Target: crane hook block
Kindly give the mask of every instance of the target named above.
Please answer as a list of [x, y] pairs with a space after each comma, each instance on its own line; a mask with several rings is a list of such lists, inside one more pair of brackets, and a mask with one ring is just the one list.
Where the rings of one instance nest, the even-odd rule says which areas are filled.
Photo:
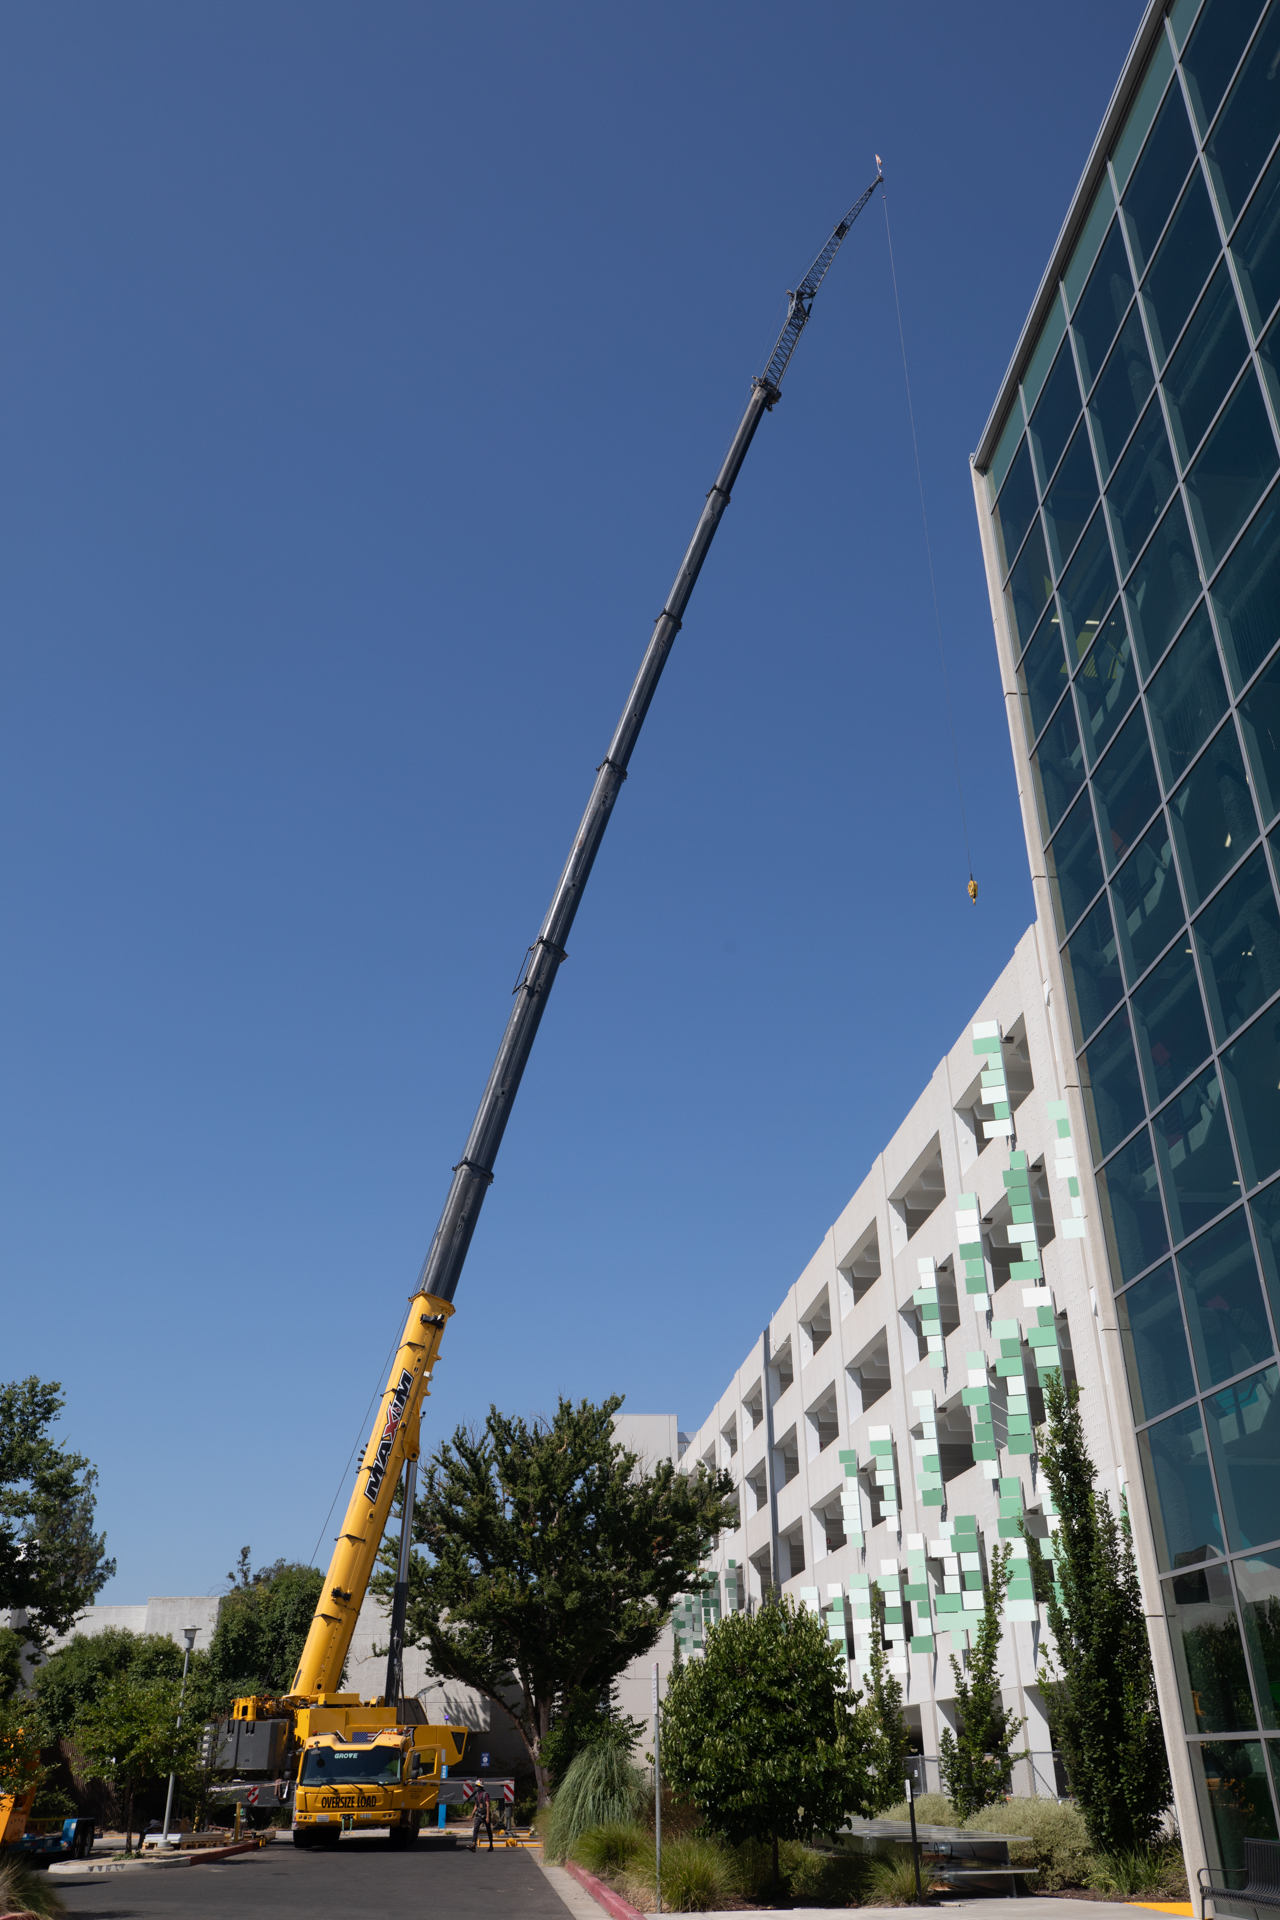
[[971, 876], [968, 884], [967, 891], [972, 902], [976, 903], [978, 896], [978, 885], [975, 879]]

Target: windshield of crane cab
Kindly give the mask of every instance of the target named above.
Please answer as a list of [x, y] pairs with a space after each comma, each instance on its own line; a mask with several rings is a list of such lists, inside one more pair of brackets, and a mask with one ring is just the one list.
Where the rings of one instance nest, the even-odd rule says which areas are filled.
[[377, 1784], [397, 1782], [400, 1778], [401, 1756], [397, 1748], [383, 1746], [350, 1750], [310, 1749], [304, 1757], [301, 1779], [302, 1784]]

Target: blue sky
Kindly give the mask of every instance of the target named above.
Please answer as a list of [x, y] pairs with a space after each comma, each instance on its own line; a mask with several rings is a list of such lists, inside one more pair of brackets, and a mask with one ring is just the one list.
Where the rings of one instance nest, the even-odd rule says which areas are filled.
[[697, 1423], [1033, 917], [967, 466], [1141, 11], [1135, 2], [899, 8], [844, 4], [469, 5], [20, 0], [0, 13], [2, 682], [0, 714], [2, 1376], [62, 1380], [65, 1437], [97, 1462], [117, 1600], [216, 1590], [244, 1541], [257, 1558], [311, 1557], [359, 1440], [533, 937], [637, 661], [796, 277], [884, 156], [979, 902], [970, 906], [880, 205], [848, 237], [740, 483], [649, 719], [540, 1034], [458, 1297], [424, 1431], [589, 1394]]

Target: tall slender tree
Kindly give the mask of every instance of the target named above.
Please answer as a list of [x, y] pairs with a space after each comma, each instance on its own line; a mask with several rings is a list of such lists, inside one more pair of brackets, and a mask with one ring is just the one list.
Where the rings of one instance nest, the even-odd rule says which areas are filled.
[[879, 1731], [880, 1739], [874, 1762], [874, 1812], [880, 1812], [902, 1800], [909, 1735], [902, 1709], [902, 1688], [897, 1678], [889, 1670], [883, 1637], [886, 1602], [881, 1588], [873, 1586], [872, 1606], [874, 1629], [872, 1633], [867, 1708]]
[[983, 1611], [967, 1671], [953, 1654], [950, 1659], [955, 1681], [956, 1733], [945, 1727], [940, 1737], [940, 1769], [943, 1786], [963, 1820], [1008, 1794], [1015, 1758], [1010, 1745], [1026, 1721], [1013, 1718], [1002, 1705], [998, 1673], [998, 1659], [1004, 1598], [1008, 1584], [1011, 1547], [1007, 1544], [991, 1556]]
[[1118, 1517], [1096, 1484], [1096, 1471], [1085, 1440], [1077, 1387], [1051, 1372], [1045, 1383], [1046, 1422], [1037, 1439], [1040, 1463], [1061, 1520], [1055, 1538], [1054, 1581], [1045, 1594], [1054, 1650], [1040, 1670], [1053, 1733], [1094, 1848], [1106, 1852], [1130, 1850], [1153, 1842], [1171, 1798], [1171, 1785], [1127, 1508], [1122, 1501]]

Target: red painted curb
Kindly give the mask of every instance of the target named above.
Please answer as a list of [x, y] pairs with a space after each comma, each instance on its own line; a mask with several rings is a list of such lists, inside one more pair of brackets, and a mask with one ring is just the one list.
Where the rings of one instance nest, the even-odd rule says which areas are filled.
[[648, 1920], [640, 1911], [571, 1859], [566, 1859], [563, 1864], [567, 1870], [614, 1920]]

